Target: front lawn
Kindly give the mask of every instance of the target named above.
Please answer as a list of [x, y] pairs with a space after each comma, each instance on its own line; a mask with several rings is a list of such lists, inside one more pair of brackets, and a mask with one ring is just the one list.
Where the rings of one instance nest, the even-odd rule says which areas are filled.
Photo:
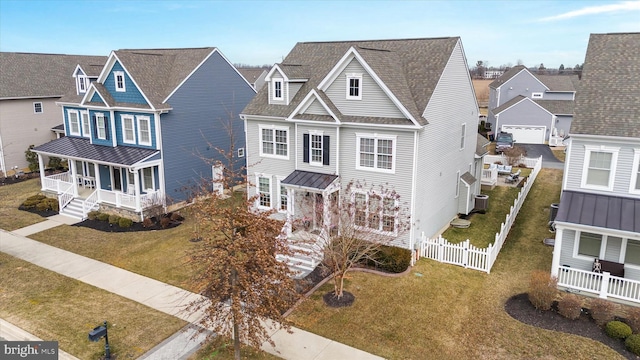
[[289, 318], [293, 324], [306, 330], [390, 359], [423, 359], [427, 358], [450, 359], [518, 359], [529, 358], [566, 359], [621, 358], [618, 353], [598, 342], [572, 335], [540, 329], [526, 325], [510, 317], [504, 310], [504, 304], [510, 296], [526, 291], [530, 272], [536, 269], [550, 270], [552, 249], [543, 245], [542, 240], [550, 235], [547, 228], [548, 210], [550, 204], [558, 201], [561, 185], [562, 170], [542, 169], [490, 274], [425, 259], [421, 259], [408, 275], [398, 278], [390, 278], [357, 272], [348, 274], [349, 279], [345, 289], [357, 296], [355, 304], [350, 308], [333, 309], [323, 305], [322, 295], [331, 289], [331, 284], [327, 284], [297, 308]]
[[0, 186], [0, 229], [11, 231], [34, 224], [47, 220], [38, 215], [24, 211], [18, 210], [18, 207], [30, 196], [38, 194], [41, 188], [39, 179], [31, 179], [17, 183]]
[[0, 252], [0, 317], [45, 340], [58, 341], [61, 349], [81, 359], [97, 359], [104, 354], [104, 341], [97, 343], [89, 342], [87, 338], [89, 331], [107, 320], [109, 325], [108, 334], [112, 353], [119, 359], [135, 359], [186, 325], [186, 322], [170, 315], [165, 314], [133, 301], [42, 268]]

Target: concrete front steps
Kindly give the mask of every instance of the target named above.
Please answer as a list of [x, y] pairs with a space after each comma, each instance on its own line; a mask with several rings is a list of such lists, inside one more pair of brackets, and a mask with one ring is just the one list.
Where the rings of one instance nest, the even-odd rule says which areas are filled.
[[322, 260], [321, 255], [317, 249], [316, 250], [313, 244], [306, 244], [290, 244], [289, 247], [294, 252], [293, 256], [277, 255], [277, 259], [286, 263], [294, 274], [294, 279], [300, 279], [305, 277], [315, 269], [319, 265]]

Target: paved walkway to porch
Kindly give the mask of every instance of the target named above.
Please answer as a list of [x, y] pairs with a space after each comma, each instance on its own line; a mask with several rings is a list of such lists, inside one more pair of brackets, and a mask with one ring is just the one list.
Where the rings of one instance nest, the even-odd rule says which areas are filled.
[[[143, 304], [162, 312], [172, 315], [194, 324], [200, 318], [200, 314], [191, 314], [183, 311], [185, 305], [202, 296], [171, 285], [104, 263], [27, 238], [26, 236], [64, 224], [72, 224], [79, 221], [62, 215], [57, 215], [43, 222], [10, 232], [0, 229], [0, 251], [47, 269], [78, 280]], [[276, 344], [275, 348], [266, 343], [262, 345], [262, 350], [285, 359], [298, 360], [319, 360], [342, 359], [365, 360], [382, 358], [297, 328], [292, 328], [292, 334], [274, 328], [271, 338]], [[185, 359], [198, 348], [200, 343], [189, 340], [188, 332], [179, 332], [143, 356], [144, 359]]]

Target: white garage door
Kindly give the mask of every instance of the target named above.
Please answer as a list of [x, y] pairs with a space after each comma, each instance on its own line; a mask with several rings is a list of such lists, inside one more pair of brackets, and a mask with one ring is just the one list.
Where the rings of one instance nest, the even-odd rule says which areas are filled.
[[538, 127], [534, 126], [505, 125], [502, 126], [502, 131], [512, 133], [515, 141], [516, 139], [516, 143], [537, 144], [543, 144], [545, 140], [546, 128], [545, 126]]

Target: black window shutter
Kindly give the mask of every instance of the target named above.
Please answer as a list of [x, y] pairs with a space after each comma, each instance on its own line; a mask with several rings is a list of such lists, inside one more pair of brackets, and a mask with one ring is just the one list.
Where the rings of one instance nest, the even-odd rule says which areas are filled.
[[309, 138], [309, 134], [303, 134], [303, 162], [308, 163], [309, 163], [309, 153], [310, 149]]
[[323, 136], [323, 165], [330, 165], [330, 137], [328, 136]]
[[93, 135], [96, 140], [98, 138], [97, 129], [97, 120], [96, 115], [94, 115], [92, 116], [93, 130]]
[[105, 134], [106, 141], [110, 139], [109, 132], [110, 126], [108, 126], [109, 122], [108, 117], [106, 116], [104, 116]]

